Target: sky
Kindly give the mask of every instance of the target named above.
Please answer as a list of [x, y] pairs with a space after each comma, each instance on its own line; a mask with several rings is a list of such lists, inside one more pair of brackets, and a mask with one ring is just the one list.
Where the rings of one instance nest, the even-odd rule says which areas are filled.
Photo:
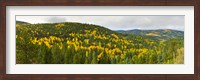
[[178, 15], [180, 16], [174, 16], [170, 15], [168, 16], [164, 15], [166, 16], [16, 16], [16, 20], [18, 21], [22, 21], [34, 24], [39, 23], [50, 23], [67, 22], [77, 22], [81, 23], [94, 24], [103, 26], [112, 30], [130, 30], [135, 29], [148, 30], [165, 29], [172, 29], [177, 30], [184, 31], [184, 16]]

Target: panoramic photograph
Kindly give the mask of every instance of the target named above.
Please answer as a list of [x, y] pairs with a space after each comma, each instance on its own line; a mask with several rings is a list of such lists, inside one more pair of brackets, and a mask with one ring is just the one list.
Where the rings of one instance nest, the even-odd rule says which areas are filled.
[[113, 15], [102, 16], [97, 16], [16, 16], [16, 64], [184, 64], [184, 38], [185, 20], [184, 16], [172, 15], [121, 15], [117, 16]]

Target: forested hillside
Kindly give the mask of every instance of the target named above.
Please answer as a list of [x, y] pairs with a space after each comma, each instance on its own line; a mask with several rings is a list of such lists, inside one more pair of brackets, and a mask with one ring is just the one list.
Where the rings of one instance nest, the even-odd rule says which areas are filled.
[[[17, 55], [16, 59], [17, 64], [183, 64], [184, 58], [183, 60], [184, 54], [184, 32], [179, 32], [172, 30], [158, 30], [161, 32], [149, 31], [143, 31], [139, 33], [134, 32], [120, 31], [114, 31], [101, 26], [90, 24], [86, 24], [70, 22], [56, 23], [34, 24], [25, 23], [16, 21], [16, 55]], [[152, 36], [156, 36], [156, 38], [152, 38]]]
[[116, 31], [124, 34], [134, 34], [132, 35], [136, 34], [135, 35], [143, 36], [151, 38], [162, 39], [167, 40], [165, 39], [169, 40], [168, 39], [178, 38], [176, 37], [183, 38], [184, 36], [184, 32], [182, 31], [175, 30], [169, 29], [165, 29], [151, 30], [141, 30], [135, 29], [133, 30], [120, 30]]

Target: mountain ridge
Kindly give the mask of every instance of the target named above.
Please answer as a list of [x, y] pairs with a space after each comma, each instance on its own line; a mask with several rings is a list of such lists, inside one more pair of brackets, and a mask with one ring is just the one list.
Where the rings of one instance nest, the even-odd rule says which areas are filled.
[[[159, 39], [171, 39], [175, 37], [183, 37], [184, 35], [184, 31], [182, 31], [171, 29], [163, 29], [147, 30], [136, 29], [128, 30], [112, 30], [100, 25], [90, 24], [83, 23], [73, 22], [61, 22], [59, 23], [48, 23], [34, 24], [37, 25], [43, 25], [44, 27], [46, 26], [50, 26], [58, 24], [62, 24], [69, 25], [69, 26], [65, 28], [68, 30], [70, 31], [68, 32], [76, 31], [80, 31], [81, 33], [81, 30], [90, 30], [97, 29], [98, 27], [98, 32], [103, 33], [109, 34], [113, 33], [120, 34], [131, 34], [139, 36], [142, 36], [150, 38]], [[30, 24], [30, 23], [22, 21], [16, 21], [17, 24]], [[74, 27], [69, 27], [72, 26]], [[84, 27], [79, 27], [82, 26]], [[70, 29], [67, 29], [68, 28]]]
[[183, 37], [184, 35], [184, 31], [182, 31], [171, 29], [164, 29], [150, 30], [146, 30], [134, 29], [132, 30], [116, 30], [117, 32], [125, 34], [130, 34], [142, 36], [146, 36], [147, 37], [159, 39], [159, 38], [162, 39], [170, 39], [176, 37]]

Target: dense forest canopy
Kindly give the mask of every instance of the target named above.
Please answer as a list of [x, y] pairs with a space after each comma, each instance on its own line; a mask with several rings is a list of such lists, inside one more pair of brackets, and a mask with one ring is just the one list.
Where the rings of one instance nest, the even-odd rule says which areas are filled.
[[17, 21], [16, 24], [16, 46], [17, 64], [184, 64], [184, 32], [170, 29], [150, 30], [111, 30], [102, 26], [91, 24], [86, 24], [71, 22], [53, 23], [31, 24], [25, 22]]

